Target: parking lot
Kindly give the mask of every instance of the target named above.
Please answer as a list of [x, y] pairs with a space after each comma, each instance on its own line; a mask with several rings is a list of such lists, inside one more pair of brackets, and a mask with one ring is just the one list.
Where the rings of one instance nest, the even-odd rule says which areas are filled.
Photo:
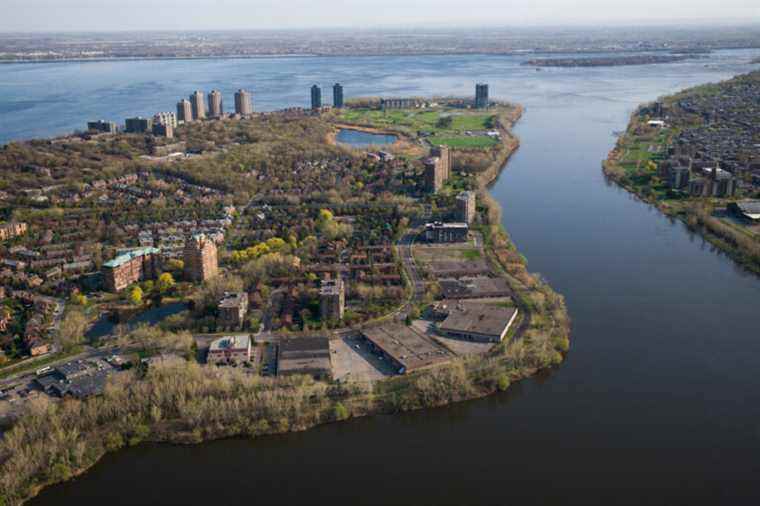
[[382, 359], [372, 352], [368, 344], [357, 334], [349, 334], [340, 338], [330, 340], [331, 359], [334, 379], [344, 381], [350, 380], [363, 381], [375, 381], [394, 374], [394, 369], [389, 365], [387, 360]]

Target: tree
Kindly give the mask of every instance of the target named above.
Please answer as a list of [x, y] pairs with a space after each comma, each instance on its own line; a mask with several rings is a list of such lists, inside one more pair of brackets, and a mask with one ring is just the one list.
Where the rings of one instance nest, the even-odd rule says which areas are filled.
[[164, 293], [171, 289], [171, 288], [175, 286], [175, 281], [171, 273], [167, 272], [163, 272], [159, 277], [157, 286], [158, 286], [159, 293]]
[[88, 324], [88, 320], [82, 311], [78, 309], [72, 309], [66, 313], [59, 326], [59, 340], [61, 345], [64, 350], [68, 350], [79, 344], [83, 341], [84, 335]]
[[130, 292], [129, 297], [130, 302], [135, 305], [138, 306], [142, 304], [143, 296], [143, 291], [139, 286], [135, 286]]
[[80, 292], [75, 292], [71, 294], [70, 301], [73, 305], [83, 306], [87, 305], [88, 301], [87, 297], [83, 294]]
[[184, 268], [184, 261], [179, 259], [171, 259], [166, 263], [168, 270], [169, 270], [173, 272], [182, 272]]
[[336, 420], [340, 421], [345, 420], [349, 417], [349, 413], [346, 407], [341, 403], [337, 402], [334, 407], [334, 416]]

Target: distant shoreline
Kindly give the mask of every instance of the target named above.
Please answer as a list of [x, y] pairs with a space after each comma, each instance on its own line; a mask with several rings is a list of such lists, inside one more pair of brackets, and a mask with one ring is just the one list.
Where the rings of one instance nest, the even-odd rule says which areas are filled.
[[286, 58], [350, 58], [373, 57], [409, 57], [432, 56], [525, 56], [548, 55], [611, 55], [607, 58], [624, 58], [632, 54], [665, 53], [672, 55], [684, 55], [707, 54], [714, 51], [760, 49], [760, 45], [751, 45], [728, 47], [716, 47], [705, 50], [683, 49], [679, 50], [671, 49], [649, 49], [645, 50], [625, 49], [612, 51], [600, 49], [578, 50], [569, 49], [555, 50], [509, 50], [488, 52], [480, 51], [432, 51], [400, 52], [396, 51], [380, 52], [333, 54], [307, 53], [280, 53], [245, 55], [226, 54], [201, 56], [139, 56], [81, 57], [44, 58], [36, 59], [28, 58], [10, 59], [0, 58], [0, 65], [11, 64], [111, 62], [122, 61], [220, 60]]

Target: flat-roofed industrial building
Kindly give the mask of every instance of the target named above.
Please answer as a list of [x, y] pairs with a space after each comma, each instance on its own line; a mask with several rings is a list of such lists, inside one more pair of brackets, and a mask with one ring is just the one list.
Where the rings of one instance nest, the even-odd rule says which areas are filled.
[[328, 338], [320, 336], [312, 337], [298, 337], [282, 339], [278, 345], [277, 354], [277, 376], [283, 376], [299, 374], [310, 375], [319, 379], [329, 379], [332, 375], [331, 357]]
[[448, 315], [438, 326], [438, 330], [444, 335], [455, 338], [481, 342], [499, 342], [503, 340], [517, 316], [518, 312], [517, 308], [511, 307], [502, 307], [492, 304], [472, 302], [459, 302], [453, 305], [449, 306]]
[[493, 278], [482, 276], [456, 279], [448, 278], [438, 280], [441, 287], [441, 293], [444, 299], [486, 298], [487, 297], [505, 297], [510, 295], [511, 291], [505, 278]]
[[452, 357], [450, 352], [427, 337], [419, 333], [410, 327], [399, 324], [390, 324], [362, 330], [362, 335], [372, 346], [374, 351], [378, 352], [385, 358], [389, 360], [399, 374], [403, 374], [449, 361]]

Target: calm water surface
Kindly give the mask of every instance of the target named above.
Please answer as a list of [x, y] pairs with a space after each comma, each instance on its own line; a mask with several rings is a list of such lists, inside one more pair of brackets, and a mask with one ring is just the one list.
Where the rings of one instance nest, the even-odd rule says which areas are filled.
[[493, 96], [523, 103], [527, 110], [517, 129], [523, 145], [491, 190], [504, 207], [504, 223], [535, 271], [542, 273], [566, 298], [573, 321], [572, 350], [559, 370], [517, 385], [504, 394], [439, 410], [351, 421], [301, 433], [255, 440], [230, 440], [189, 447], [143, 446], [110, 455], [83, 477], [47, 490], [31, 503], [38, 505], [89, 504], [204, 504], [489, 505], [524, 504], [633, 505], [756, 504], [760, 497], [760, 378], [757, 373], [760, 358], [760, 280], [743, 273], [699, 238], [604, 180], [599, 165], [637, 104], [691, 85], [722, 79], [752, 68], [746, 63], [759, 52], [718, 52], [705, 60], [639, 67], [531, 70], [512, 57], [302, 58], [192, 62], [131, 62], [0, 66], [0, 140], [70, 131], [93, 117], [117, 118], [171, 108], [178, 97], [196, 89], [220, 88], [230, 104], [232, 90], [242, 86], [253, 88], [256, 107], [266, 109], [306, 103], [310, 84], [343, 82], [347, 95], [471, 94], [475, 79], [490, 82]]
[[399, 138], [394, 135], [372, 133], [348, 129], [341, 129], [336, 136], [336, 141], [339, 143], [345, 144], [355, 148], [366, 148], [374, 146], [380, 147], [389, 144], [393, 144]]

